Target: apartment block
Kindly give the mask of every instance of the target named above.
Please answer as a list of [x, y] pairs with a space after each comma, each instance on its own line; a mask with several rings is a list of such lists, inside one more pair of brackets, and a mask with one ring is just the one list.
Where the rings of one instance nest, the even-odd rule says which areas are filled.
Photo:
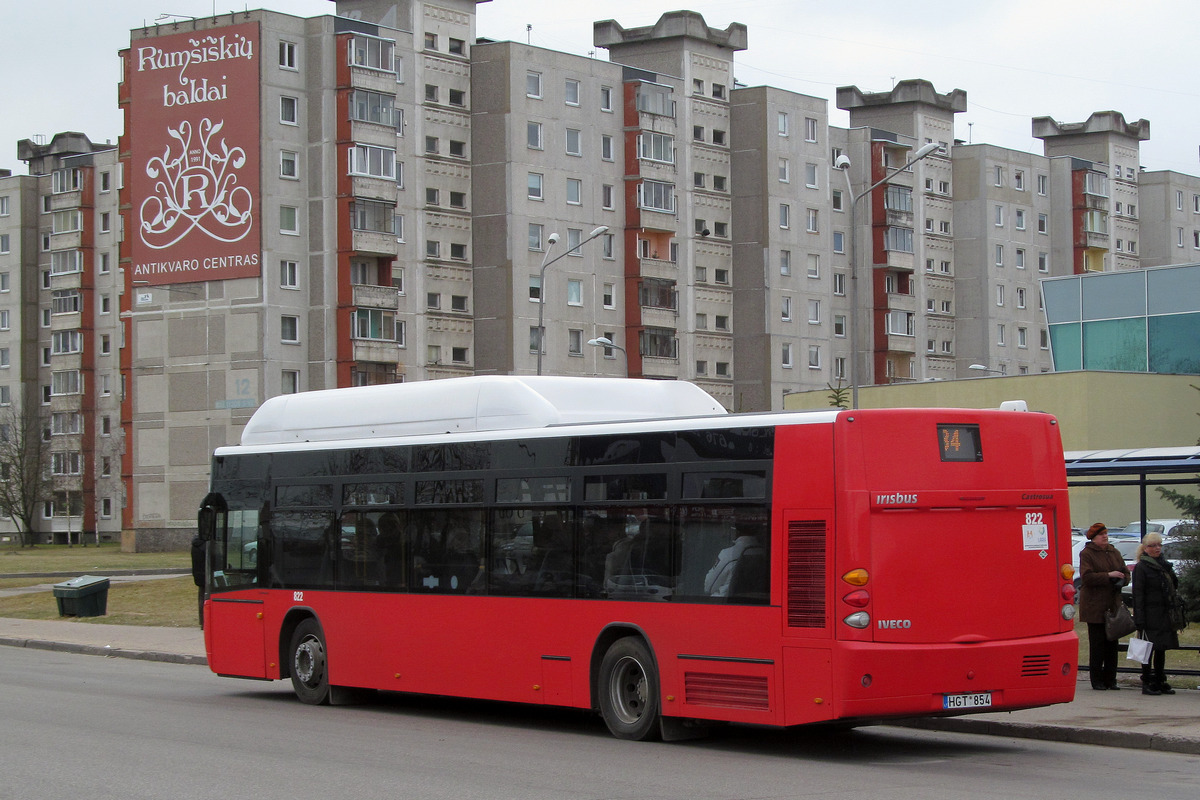
[[74, 132], [19, 145], [30, 175], [0, 175], [0, 409], [27, 402], [46, 414], [56, 489], [44, 508], [43, 535], [61, 539], [78, 530], [121, 539], [129, 550], [178, 547], [190, 539], [214, 448], [231, 442], [265, 398], [307, 390], [478, 374], [598, 375], [693, 381], [734, 411], [780, 409], [787, 392], [969, 377], [979, 372], [1022, 374], [1053, 369], [1040, 283], [1046, 278], [1193, 261], [1200, 246], [1200, 177], [1140, 170], [1139, 151], [1150, 124], [1101, 111], [1081, 123], [1031, 120], [1045, 150], [1036, 154], [955, 139], [954, 117], [967, 109], [966, 91], [938, 92], [928, 80], [902, 80], [886, 93], [839, 87], [834, 103], [851, 114], [848, 129], [829, 125], [829, 99], [737, 82], [736, 56], [750, 45], [744, 24], [713, 29], [694, 11], [669, 12], [645, 28], [595, 21], [592, 41], [608, 60], [478, 36], [474, 0], [344, 0], [334, 14], [307, 19], [261, 9], [133, 29], [117, 94], [126, 122], [118, 146], [101, 146]]

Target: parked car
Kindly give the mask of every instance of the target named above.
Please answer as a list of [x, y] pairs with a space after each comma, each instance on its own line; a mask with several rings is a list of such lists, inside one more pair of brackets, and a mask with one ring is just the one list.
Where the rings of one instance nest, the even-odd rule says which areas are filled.
[[[1112, 542], [1122, 557], [1128, 570], [1132, 573], [1138, 558], [1137, 551], [1140, 545], [1140, 540], [1133, 538], [1123, 538]], [[1132, 581], [1122, 588], [1122, 599], [1126, 606], [1132, 607]]]
[[[1148, 532], [1154, 532], [1162, 535], [1165, 543], [1172, 538], [1179, 536], [1175, 529], [1185, 525], [1195, 525], [1195, 521], [1182, 519], [1152, 519], [1147, 521], [1144, 532], [1140, 521], [1134, 521], [1121, 528], [1121, 534], [1141, 538]], [[1114, 533], [1110, 531], [1110, 539]]]

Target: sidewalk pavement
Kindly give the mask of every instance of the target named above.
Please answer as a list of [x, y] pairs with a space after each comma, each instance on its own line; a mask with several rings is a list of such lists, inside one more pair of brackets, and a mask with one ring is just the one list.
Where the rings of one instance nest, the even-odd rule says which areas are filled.
[[[1074, 702], [1042, 708], [954, 717], [919, 719], [902, 723], [915, 728], [1139, 749], [1146, 749], [1200, 755], [1200, 690], [1178, 690], [1175, 695], [1143, 696], [1135, 677], [1122, 675], [1122, 691], [1094, 691], [1086, 680], [1079, 682]], [[177, 628], [119, 625], [62, 620], [29, 620], [0, 618], [0, 644], [85, 654], [200, 665], [206, 664], [203, 634], [198, 628]]]

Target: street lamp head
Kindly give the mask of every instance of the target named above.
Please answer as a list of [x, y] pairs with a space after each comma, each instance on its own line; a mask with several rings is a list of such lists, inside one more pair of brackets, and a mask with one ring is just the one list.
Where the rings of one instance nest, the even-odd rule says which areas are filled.
[[935, 142], [929, 142], [924, 145], [915, 152], [912, 160], [915, 161], [923, 158], [929, 155], [941, 146]]
[[555, 233], [550, 233], [547, 238], [548, 244], [552, 245], [556, 244], [559, 240], [559, 234]]
[[589, 233], [589, 238], [595, 238], [607, 232], [610, 228], [606, 225], [602, 225], [597, 227]]
[[982, 364], [972, 364], [967, 368], [971, 370], [982, 371], [987, 371], [989, 368]]
[[589, 340], [587, 343], [592, 346], [612, 347], [614, 344], [608, 337], [597, 337]]
[[848, 170], [851, 166], [851, 161], [845, 154], [841, 154], [836, 158], [834, 166], [835, 168], [841, 170]]

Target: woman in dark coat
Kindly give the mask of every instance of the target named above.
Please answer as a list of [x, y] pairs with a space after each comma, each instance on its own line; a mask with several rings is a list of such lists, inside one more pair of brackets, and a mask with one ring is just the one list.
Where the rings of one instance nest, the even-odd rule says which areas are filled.
[[1156, 533], [1147, 533], [1138, 549], [1138, 559], [1133, 571], [1133, 588], [1134, 618], [1141, 638], [1149, 640], [1153, 646], [1151, 662], [1142, 666], [1143, 695], [1175, 694], [1165, 679], [1165, 650], [1179, 648], [1178, 636], [1170, 612], [1174, 605], [1178, 580], [1172, 564], [1162, 556], [1162, 536]]
[[1116, 609], [1121, 602], [1121, 589], [1131, 578], [1120, 553], [1109, 543], [1107, 528], [1103, 523], [1095, 523], [1087, 531], [1088, 543], [1080, 553], [1080, 586], [1079, 619], [1088, 625], [1090, 679], [1092, 688], [1097, 690], [1118, 689], [1116, 682], [1118, 643], [1108, 640], [1105, 627], [1105, 613]]

